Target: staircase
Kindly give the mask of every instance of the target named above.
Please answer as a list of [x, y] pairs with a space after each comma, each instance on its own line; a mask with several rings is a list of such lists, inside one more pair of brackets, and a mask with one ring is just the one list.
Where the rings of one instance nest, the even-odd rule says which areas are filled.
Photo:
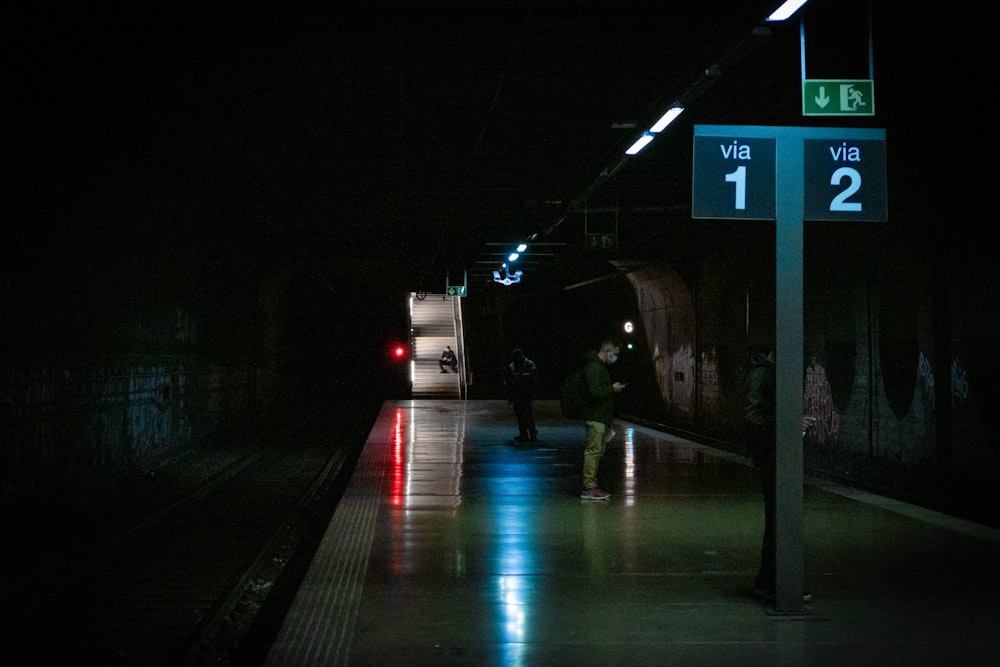
[[[466, 396], [466, 367], [462, 335], [461, 298], [439, 294], [427, 294], [423, 300], [411, 294], [410, 324], [412, 347], [412, 377], [411, 394], [413, 398], [437, 398], [460, 399]], [[457, 371], [442, 373], [438, 361], [443, 350], [450, 345], [459, 360]]]

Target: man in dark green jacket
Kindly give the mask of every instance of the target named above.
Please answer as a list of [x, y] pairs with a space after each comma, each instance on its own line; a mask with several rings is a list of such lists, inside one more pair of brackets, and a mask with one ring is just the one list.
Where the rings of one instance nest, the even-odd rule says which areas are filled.
[[580, 497], [587, 500], [605, 500], [611, 495], [597, 487], [596, 479], [599, 463], [604, 454], [607, 442], [613, 438], [614, 432], [610, 429], [615, 413], [614, 397], [626, 388], [626, 384], [612, 381], [609, 366], [616, 362], [620, 351], [620, 345], [615, 339], [605, 338], [598, 351], [589, 350], [586, 354], [584, 360], [585, 390], [587, 401], [583, 414], [583, 419], [586, 431], [583, 467], [583, 489]]

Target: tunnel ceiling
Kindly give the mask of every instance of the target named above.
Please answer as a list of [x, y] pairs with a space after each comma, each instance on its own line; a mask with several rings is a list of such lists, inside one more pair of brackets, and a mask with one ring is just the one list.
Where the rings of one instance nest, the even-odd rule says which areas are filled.
[[[689, 215], [692, 124], [801, 124], [799, 21], [762, 27], [761, 19], [779, 2], [607, 0], [561, 3], [372, 0], [361, 3], [88, 3], [84, 6], [22, 8], [8, 27], [14, 86], [13, 159], [19, 168], [13, 184], [23, 244], [54, 236], [173, 254], [180, 259], [251, 267], [258, 272], [301, 260], [335, 267], [341, 257], [396, 258], [408, 289], [442, 290], [446, 274], [487, 283], [510, 245], [529, 238], [535, 241], [524, 265], [572, 283], [600, 271], [608, 258], [678, 256], [708, 241], [694, 239]], [[813, 77], [862, 78], [868, 74], [867, 2], [815, 0], [804, 9]], [[907, 17], [888, 20], [876, 5], [874, 25], [894, 46], [881, 53], [876, 78], [900, 75], [899, 45], [914, 37]], [[623, 150], [674, 101], [684, 99], [689, 110], [639, 156], [623, 161]], [[618, 249], [603, 254], [583, 251], [584, 232], [618, 231]], [[885, 126], [901, 109], [890, 100], [892, 85], [881, 86], [884, 112], [874, 119], [851, 119], [851, 125]]]

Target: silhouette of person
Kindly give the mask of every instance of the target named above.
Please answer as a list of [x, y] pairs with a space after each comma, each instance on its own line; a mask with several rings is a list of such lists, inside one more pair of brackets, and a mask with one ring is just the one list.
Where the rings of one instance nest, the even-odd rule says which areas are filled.
[[600, 461], [604, 454], [608, 442], [612, 440], [615, 434], [611, 427], [615, 413], [615, 397], [626, 388], [626, 384], [612, 381], [610, 366], [617, 361], [621, 345], [613, 338], [604, 338], [598, 351], [588, 350], [584, 357], [585, 394], [588, 398], [583, 414], [585, 429], [585, 443], [583, 459], [583, 489], [579, 497], [586, 500], [607, 500], [611, 495], [597, 487], [597, 473]]
[[518, 423], [519, 435], [514, 438], [518, 442], [535, 442], [537, 438], [537, 432], [533, 410], [533, 401], [535, 397], [537, 385], [537, 367], [533, 360], [529, 359], [520, 348], [512, 350], [511, 360], [506, 369], [505, 380], [508, 402], [512, 404]]
[[451, 371], [457, 372], [458, 359], [454, 352], [450, 346], [446, 346], [445, 350], [442, 353], [439, 361], [440, 373], [447, 373], [446, 365]]
[[[758, 345], [751, 348], [749, 359], [750, 366], [744, 381], [744, 402], [745, 442], [753, 462], [764, 501], [765, 518], [760, 553], [760, 565], [754, 580], [754, 595], [767, 601], [774, 601], [776, 581], [776, 538], [775, 534], [777, 466], [776, 455], [776, 381], [774, 353], [770, 348]], [[814, 417], [804, 416], [802, 420], [803, 434], [815, 421]], [[802, 601], [809, 601], [813, 595], [805, 593]]]

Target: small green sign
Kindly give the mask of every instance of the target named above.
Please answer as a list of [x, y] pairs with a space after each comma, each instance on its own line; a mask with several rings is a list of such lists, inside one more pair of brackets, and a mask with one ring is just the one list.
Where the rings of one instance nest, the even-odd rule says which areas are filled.
[[590, 250], [613, 250], [618, 248], [618, 236], [614, 233], [586, 233], [586, 247]]
[[845, 80], [841, 79], [827, 80], [807, 80], [803, 81], [802, 95], [803, 107], [803, 116], [875, 116], [873, 80]]
[[446, 286], [446, 295], [448, 296], [467, 297], [467, 287], [464, 285], [457, 286]]

